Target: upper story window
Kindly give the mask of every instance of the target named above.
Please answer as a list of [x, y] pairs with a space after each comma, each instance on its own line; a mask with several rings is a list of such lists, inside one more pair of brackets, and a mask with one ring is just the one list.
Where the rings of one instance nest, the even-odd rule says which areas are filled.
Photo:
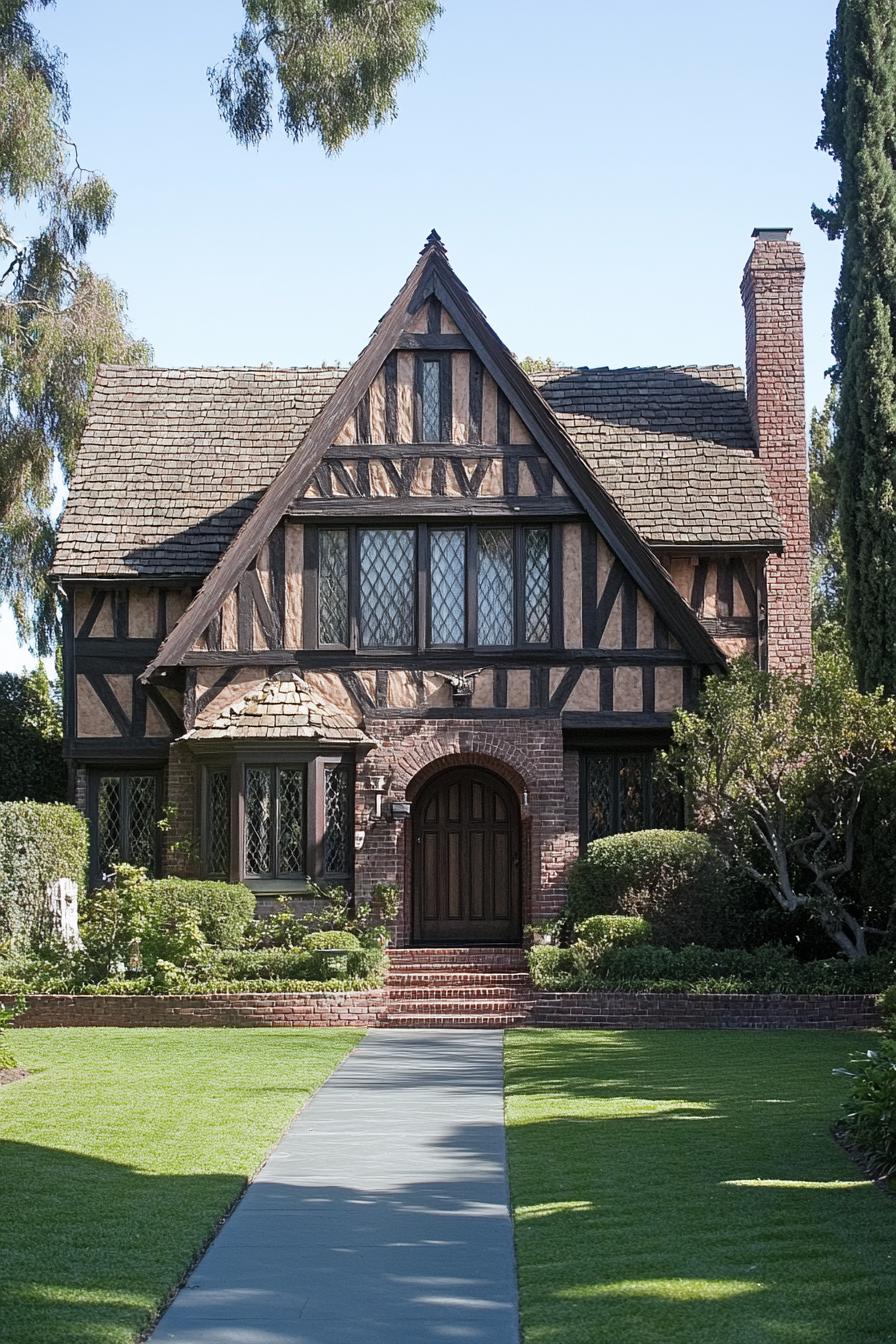
[[318, 547], [318, 647], [409, 650], [427, 647], [455, 647], [506, 648], [551, 645], [553, 616], [551, 591], [553, 535], [550, 525], [395, 527], [320, 529]]
[[420, 382], [421, 416], [420, 433], [422, 442], [438, 442], [441, 438], [442, 406], [442, 395], [441, 360], [423, 358], [420, 362]]
[[416, 556], [416, 529], [375, 528], [359, 530], [359, 621], [360, 645], [365, 648], [406, 648], [414, 645], [415, 635]]

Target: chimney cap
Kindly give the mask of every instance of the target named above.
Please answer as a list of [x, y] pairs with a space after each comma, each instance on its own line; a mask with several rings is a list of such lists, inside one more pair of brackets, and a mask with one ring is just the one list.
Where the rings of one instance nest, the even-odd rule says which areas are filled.
[[751, 237], [755, 239], [767, 241], [786, 241], [792, 231], [792, 227], [758, 227], [753, 229]]

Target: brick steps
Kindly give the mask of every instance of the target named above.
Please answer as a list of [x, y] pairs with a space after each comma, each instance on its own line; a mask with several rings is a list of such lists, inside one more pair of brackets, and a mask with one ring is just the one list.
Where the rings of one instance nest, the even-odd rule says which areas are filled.
[[529, 1019], [528, 1013], [515, 1014], [503, 1013], [491, 1015], [477, 1013], [471, 1014], [456, 1014], [450, 1015], [441, 1011], [435, 1014], [429, 1015], [390, 1011], [387, 1016], [386, 1026], [395, 1028], [458, 1029], [462, 1028], [499, 1030], [526, 1025]]
[[398, 1027], [437, 1027], [498, 1029], [526, 1024], [531, 1016], [533, 997], [524, 954], [520, 948], [502, 947], [452, 948], [397, 948], [389, 953], [389, 969], [386, 981], [386, 1025]]

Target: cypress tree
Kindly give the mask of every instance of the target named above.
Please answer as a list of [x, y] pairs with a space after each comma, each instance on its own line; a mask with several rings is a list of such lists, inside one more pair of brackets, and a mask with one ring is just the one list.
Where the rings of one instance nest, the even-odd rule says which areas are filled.
[[813, 217], [832, 239], [843, 239], [843, 257], [832, 321], [834, 377], [839, 389], [834, 446], [840, 490], [839, 510], [846, 580], [846, 628], [862, 690], [881, 686], [890, 694], [896, 693], [896, 7], [891, 0], [840, 0], [828, 50], [828, 81], [822, 97], [823, 121], [818, 146], [831, 154], [840, 166], [840, 183], [828, 209], [813, 208]]

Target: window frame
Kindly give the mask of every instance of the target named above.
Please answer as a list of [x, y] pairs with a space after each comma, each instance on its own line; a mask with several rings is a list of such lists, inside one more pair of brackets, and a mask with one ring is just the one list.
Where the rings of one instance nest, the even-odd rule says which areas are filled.
[[[592, 840], [605, 837], [588, 837], [588, 800], [587, 789], [588, 757], [609, 756], [614, 763], [611, 774], [613, 793], [611, 799], [612, 824], [606, 835], [628, 834], [655, 827], [655, 768], [657, 754], [668, 746], [669, 738], [667, 733], [660, 741], [654, 734], [648, 738], [638, 735], [630, 741], [615, 738], [606, 742], [597, 741], [578, 746], [579, 824], [579, 850], [583, 854]], [[620, 813], [619, 760], [634, 756], [644, 757], [647, 761], [647, 769], [642, 778], [642, 825], [623, 832], [619, 827]], [[678, 824], [674, 829], [685, 829], [686, 820], [682, 803]]]
[[[215, 771], [230, 770], [230, 868], [228, 880], [244, 884], [260, 896], [285, 892], [297, 895], [307, 891], [312, 883], [353, 885], [354, 875], [355, 760], [351, 752], [284, 749], [261, 744], [226, 755], [220, 751], [203, 753], [201, 779], [200, 844], [201, 870], [205, 878], [213, 879], [207, 868], [211, 844], [209, 796], [209, 776]], [[247, 769], [294, 769], [301, 766], [305, 767], [305, 873], [255, 877], [247, 875], [245, 835], [245, 784]], [[345, 767], [348, 774], [348, 871], [343, 874], [325, 871], [325, 769], [334, 766]], [[279, 791], [272, 825], [278, 827]], [[274, 840], [275, 854], [278, 841], [275, 830]]]
[[[414, 652], [419, 648], [419, 633], [420, 551], [421, 545], [420, 528], [415, 524], [382, 524], [376, 522], [356, 525], [349, 560], [349, 592], [351, 596], [352, 566], [356, 573], [355, 593], [355, 617], [357, 636], [356, 648], [366, 653], [375, 652], [393, 653]], [[410, 532], [412, 539], [411, 572], [411, 639], [408, 644], [396, 645], [364, 644], [362, 637], [363, 621], [361, 583], [361, 534], [372, 532]]]
[[[306, 524], [310, 537], [306, 547], [305, 590], [314, 600], [306, 604], [305, 647], [323, 652], [347, 652], [378, 656], [394, 656], [431, 651], [473, 651], [499, 654], [554, 651], [562, 648], [563, 595], [562, 588], [562, 528], [551, 518], [456, 520], [447, 517], [417, 522], [391, 517], [333, 527], [331, 523]], [[363, 645], [361, 641], [360, 582], [360, 532], [365, 531], [397, 531], [415, 533], [415, 558], [414, 627], [412, 643], [400, 646]], [[512, 642], [498, 645], [478, 642], [479, 532], [488, 530], [510, 530], [513, 559]], [[435, 531], [457, 531], [465, 535], [465, 634], [463, 643], [436, 643], [432, 637], [432, 556], [431, 533]], [[348, 534], [348, 574], [349, 644], [335, 645], [321, 642], [318, 604], [319, 582], [320, 532], [344, 529]], [[545, 642], [526, 640], [525, 578], [526, 574], [526, 536], [532, 529], [548, 532], [549, 638]]]
[[[119, 766], [111, 764], [89, 767], [87, 806], [87, 816], [90, 845], [89, 868], [90, 881], [93, 886], [102, 880], [103, 875], [100, 862], [99, 823], [99, 803], [100, 783], [103, 778], [116, 778], [122, 781], [127, 777], [152, 777], [154, 781], [155, 803], [155, 825], [153, 871], [152, 876], [163, 876], [163, 856], [162, 833], [158, 826], [161, 821], [164, 795], [164, 767], [156, 764]], [[120, 833], [126, 834], [130, 800], [128, 790], [124, 790], [121, 809]], [[128, 864], [131, 860], [128, 846], [121, 846], [120, 862]]]

